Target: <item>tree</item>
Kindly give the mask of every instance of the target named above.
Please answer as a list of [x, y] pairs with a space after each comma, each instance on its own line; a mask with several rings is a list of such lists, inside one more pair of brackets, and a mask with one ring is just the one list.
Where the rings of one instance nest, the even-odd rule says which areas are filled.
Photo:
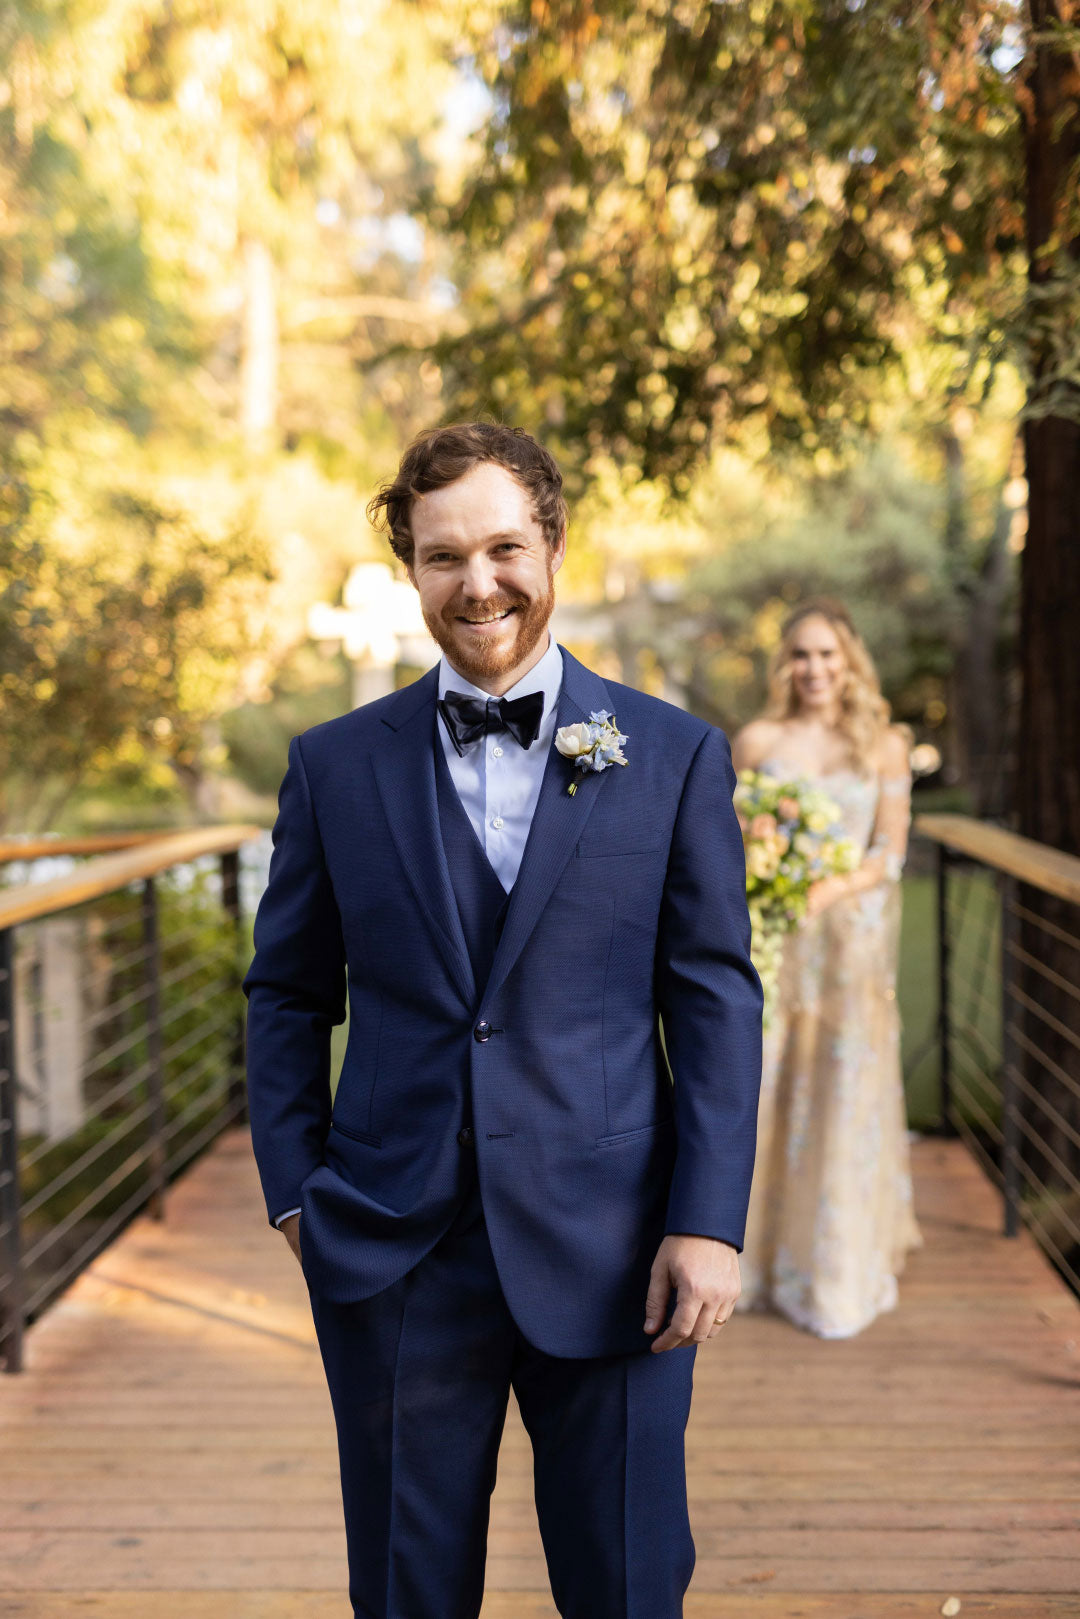
[[[193, 735], [199, 716], [211, 724], [226, 692], [264, 698], [279, 665], [306, 634], [306, 602], [331, 593], [376, 542], [362, 513], [366, 489], [432, 405], [438, 372], [387, 366], [372, 379], [358, 369], [376, 334], [433, 325], [438, 251], [415, 229], [402, 253], [391, 248], [404, 197], [436, 161], [442, 99], [455, 74], [439, 53], [440, 32], [403, 0], [244, 1], [224, 7], [201, 0], [57, 0], [45, 8], [14, 2], [0, 13], [0, 478], [8, 493], [3, 590], [11, 641], [0, 651], [9, 701], [0, 722], [9, 758], [34, 760], [34, 772], [3, 782], [8, 826], [43, 816], [66, 800], [79, 739], [74, 690], [49, 671], [55, 657], [73, 682], [79, 665], [109, 672], [110, 691], [85, 690], [84, 779], [104, 781], [111, 733], [116, 786], [168, 782], [167, 760], [199, 810], [200, 780], [215, 754]], [[219, 647], [214, 617], [218, 569], [246, 585], [247, 603]], [[204, 647], [216, 673], [197, 697], [191, 677]], [[278, 552], [278, 583], [267, 582], [266, 545]], [[156, 602], [138, 611], [141, 588], [151, 588]], [[19, 624], [30, 591], [34, 622]]]
[[1032, 385], [1024, 431], [1029, 497], [1028, 533], [1023, 562], [1021, 657], [1024, 695], [1017, 791], [1021, 828], [1028, 836], [1080, 855], [1080, 635], [1080, 513], [1075, 492], [1080, 462], [1080, 61], [1080, 7], [1051, 0], [1030, 0], [1032, 39], [1024, 83], [1030, 302], [1029, 330]]
[[744, 4], [627, 5], [618, 0], [510, 5], [478, 21], [474, 60], [493, 96], [484, 162], [458, 202], [433, 202], [432, 217], [460, 236], [468, 334], [437, 343], [457, 411], [502, 410], [542, 427], [581, 474], [599, 454], [684, 493], [713, 445], [766, 429], [770, 444], [829, 461], [857, 426], [874, 427], [885, 372], [912, 345], [911, 321], [939, 347], [943, 388], [981, 387], [1002, 354], [1022, 272], [1017, 111], [1003, 56], [1016, 18], [1012, 4], [900, 4], [877, 0], [757, 0]]
[[[1023, 83], [1030, 289], [1029, 318], [1031, 392], [1024, 431], [1029, 497], [1028, 531], [1022, 570], [1021, 633], [1022, 702], [1016, 790], [1020, 829], [1027, 837], [1080, 855], [1080, 516], [1076, 492], [1080, 453], [1080, 59], [1080, 8], [1066, 0], [1028, 0], [1032, 35]], [[1080, 1227], [1080, 1202], [1074, 1190], [1080, 1165], [1080, 1050], [1075, 1033], [1079, 955], [1077, 906], [1025, 887], [1018, 939], [1023, 955], [1011, 965], [1028, 1005], [1017, 1008], [1021, 1045], [1018, 1063], [1026, 1088], [1018, 1098], [1019, 1115], [1026, 1127], [1017, 1145], [1027, 1195], [1039, 1204], [1060, 1252], [1076, 1247], [1067, 1223], [1055, 1227], [1052, 1204], [1060, 1197], [1072, 1207], [1072, 1232]]]
[[158, 779], [171, 766], [197, 808], [206, 766], [206, 725], [237, 702], [240, 668], [234, 655], [237, 644], [253, 644], [252, 620], [270, 572], [264, 548], [241, 531], [215, 540], [193, 531], [185, 518], [128, 495], [110, 495], [105, 524], [109, 540], [73, 557], [57, 545], [51, 525], [33, 508], [31, 491], [8, 480], [0, 539], [0, 830], [25, 832], [50, 830], [72, 797], [116, 779]]
[[[1014, 4], [897, 4], [874, 0], [758, 0], [740, 5], [513, 4], [477, 18], [474, 66], [493, 96], [483, 162], [459, 198], [431, 202], [432, 217], [459, 236], [466, 331], [435, 344], [455, 414], [492, 409], [536, 426], [561, 452], [581, 493], [614, 461], [626, 488], [654, 479], [691, 505], [718, 445], [785, 469], [819, 491], [884, 437], [918, 442], [922, 474], [943, 488], [934, 534], [958, 608], [941, 617], [949, 656], [950, 762], [972, 780], [978, 803], [1001, 808], [998, 728], [1004, 683], [999, 652], [1012, 599], [1016, 467], [995, 424], [1000, 377], [1015, 366], [1023, 283], [1022, 152], [1013, 78], [1021, 52]], [[988, 437], [1000, 461], [988, 471], [974, 442]], [[621, 624], [632, 614], [624, 593], [615, 614]]]

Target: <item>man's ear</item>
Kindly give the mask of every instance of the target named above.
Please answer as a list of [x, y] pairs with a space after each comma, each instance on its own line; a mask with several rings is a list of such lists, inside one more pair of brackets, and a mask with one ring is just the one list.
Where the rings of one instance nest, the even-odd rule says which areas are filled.
[[562, 565], [565, 555], [567, 540], [567, 526], [564, 524], [556, 546], [552, 548], [552, 560], [551, 573], [557, 572]]
[[416, 577], [413, 566], [411, 561], [405, 561], [403, 565], [409, 581], [414, 588], [418, 590], [418, 586]]

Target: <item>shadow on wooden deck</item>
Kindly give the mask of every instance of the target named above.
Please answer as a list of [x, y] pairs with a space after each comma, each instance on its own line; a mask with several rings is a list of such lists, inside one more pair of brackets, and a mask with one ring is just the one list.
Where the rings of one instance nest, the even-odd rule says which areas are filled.
[[[739, 1316], [721, 1339], [699, 1352], [688, 1448], [697, 1566], [686, 1609], [688, 1619], [894, 1619], [938, 1614], [949, 1597], [961, 1599], [960, 1619], [1046, 1619], [1080, 1615], [1080, 1309], [1026, 1234], [1011, 1242], [998, 1235], [998, 1200], [960, 1144], [926, 1139], [915, 1146], [916, 1204], [927, 1245], [908, 1259], [899, 1309], [851, 1341], [823, 1343], [769, 1316]], [[346, 1573], [333, 1425], [302, 1277], [286, 1246], [267, 1226], [246, 1131], [231, 1131], [171, 1190], [166, 1224], [139, 1217], [29, 1332], [26, 1372], [0, 1379], [0, 1615], [45, 1619], [347, 1619]], [[493, 1506], [484, 1619], [555, 1619], [533, 1512], [529, 1445], [512, 1406]]]

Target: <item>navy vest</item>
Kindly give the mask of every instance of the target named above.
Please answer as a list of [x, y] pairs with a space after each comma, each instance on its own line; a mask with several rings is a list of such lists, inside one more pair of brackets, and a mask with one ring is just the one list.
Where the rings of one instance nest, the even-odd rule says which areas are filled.
[[441, 736], [435, 735], [435, 760], [440, 829], [454, 893], [478, 992], [478, 1005], [487, 984], [510, 898], [490, 863], [458, 794], [446, 760]]

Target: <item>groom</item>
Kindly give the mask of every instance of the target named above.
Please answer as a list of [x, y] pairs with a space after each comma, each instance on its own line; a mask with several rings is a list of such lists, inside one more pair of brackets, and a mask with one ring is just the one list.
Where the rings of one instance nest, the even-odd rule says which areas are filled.
[[[549, 452], [523, 431], [477, 422], [422, 434], [375, 501], [444, 656], [420, 681], [292, 739], [248, 976], [248, 1077], [253, 1144], [268, 1211], [302, 1263], [337, 1426], [353, 1615], [365, 1619], [476, 1619], [481, 1607], [490, 1492], [511, 1387], [533, 1444], [536, 1505], [554, 1597], [563, 1619], [677, 1619], [695, 1559], [686, 1506], [684, 1446], [696, 1345], [716, 1335], [733, 1311], [755, 1145], [762, 993], [750, 957], [741, 837], [731, 802], [734, 779], [724, 733], [674, 707], [598, 677], [552, 640], [547, 627], [567, 537], [561, 475]], [[348, 1045], [335, 1097], [329, 1087], [331, 1030], [345, 1015], [348, 985]]]

